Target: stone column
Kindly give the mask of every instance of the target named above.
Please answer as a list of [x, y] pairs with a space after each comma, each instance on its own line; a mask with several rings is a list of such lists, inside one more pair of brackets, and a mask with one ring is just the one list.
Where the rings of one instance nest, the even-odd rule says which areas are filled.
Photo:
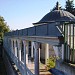
[[24, 73], [25, 71], [24, 75], [27, 75], [26, 66], [26, 59], [27, 61], [26, 56], [26, 41], [23, 41], [24, 49], [24, 71], [25, 69]]
[[9, 43], [8, 47], [10, 58], [11, 56], [11, 41], [9, 37], [8, 41], [8, 45]]
[[11, 41], [10, 44], [11, 42], [10, 47], [10, 53], [12, 59], [13, 47], [13, 43], [12, 39], [9, 40]]
[[13, 47], [12, 51], [15, 56], [15, 54], [14, 43], [14, 38], [12, 41], [12, 49]]
[[31, 42], [31, 55], [32, 59], [34, 54], [33, 53], [33, 48], [34, 42]]
[[40, 62], [40, 46], [39, 48], [39, 64]]
[[11, 51], [13, 54], [13, 40], [11, 38]]
[[53, 46], [53, 47], [56, 57], [59, 57], [58, 48], [57, 46]]
[[21, 62], [21, 43], [19, 39], [18, 41], [18, 57]]
[[49, 57], [49, 44], [45, 44], [45, 64], [47, 64], [47, 60]]
[[17, 58], [17, 49], [16, 44], [16, 40], [14, 40], [14, 49], [15, 55]]
[[64, 60], [64, 44], [62, 44], [62, 60]]
[[38, 42], [34, 42], [35, 55], [35, 61], [34, 59], [35, 63], [34, 61], [35, 65], [35, 75], [39, 75], [39, 43]]
[[28, 64], [28, 53], [29, 45], [28, 41], [26, 41], [26, 64]]
[[[40, 62], [40, 42], [39, 44], [39, 64]], [[33, 48], [35, 46], [33, 41]], [[32, 50], [33, 52], [33, 57], [34, 55], [34, 50]]]
[[14, 41], [13, 52], [15, 56], [15, 40], [13, 40]]

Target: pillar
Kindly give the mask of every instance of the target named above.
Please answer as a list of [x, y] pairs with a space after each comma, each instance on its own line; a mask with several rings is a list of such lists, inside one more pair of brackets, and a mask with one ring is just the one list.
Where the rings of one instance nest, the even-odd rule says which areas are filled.
[[10, 56], [12, 59], [12, 49], [13, 51], [12, 39], [10, 39]]
[[21, 43], [19, 39], [18, 41], [18, 57], [21, 62]]
[[35, 57], [34, 62], [35, 60], [34, 64], [35, 62], [35, 75], [39, 75], [39, 43], [38, 42], [34, 42], [34, 47], [35, 51], [33, 52], [35, 52], [35, 56], [33, 57]]
[[15, 43], [13, 39], [13, 54], [15, 55], [15, 48], [14, 50], [15, 44], [14, 43]]
[[16, 40], [14, 40], [14, 49], [15, 55], [17, 58], [17, 49], [16, 44]]
[[13, 40], [11, 38], [11, 51], [13, 54]]
[[[40, 62], [40, 42], [39, 44], [39, 64]], [[33, 41], [33, 48], [35, 46]], [[33, 50], [33, 54], [34, 56], [34, 52]]]
[[39, 64], [40, 62], [40, 46], [39, 48]]
[[47, 60], [49, 57], [49, 44], [45, 44], [45, 64], [47, 64]]
[[64, 44], [62, 44], [62, 60], [64, 60]]
[[59, 57], [58, 48], [58, 46], [53, 46], [53, 47], [56, 57]]
[[15, 55], [17, 58], [17, 47], [15, 47]]
[[13, 47], [13, 51], [12, 51], [15, 56], [15, 48], [14, 50], [15, 45], [14, 42], [15, 44], [14, 40], [15, 39], [12, 40], [13, 44], [12, 42], [13, 46], [12, 49]]
[[67, 54], [68, 58], [68, 62], [70, 62], [70, 47], [69, 44], [67, 49], [68, 49], [67, 51], [68, 53], [67, 52], [68, 56]]
[[31, 55], [32, 59], [34, 55], [33, 50], [34, 52], [33, 48], [34, 42], [31, 42]]
[[25, 71], [24, 75], [27, 75], [26, 66], [26, 59], [27, 61], [26, 56], [26, 41], [23, 41], [24, 49], [23, 47], [24, 51], [24, 71], [25, 69], [24, 73]]
[[26, 64], [28, 64], [28, 55], [29, 45], [28, 41], [26, 41]]

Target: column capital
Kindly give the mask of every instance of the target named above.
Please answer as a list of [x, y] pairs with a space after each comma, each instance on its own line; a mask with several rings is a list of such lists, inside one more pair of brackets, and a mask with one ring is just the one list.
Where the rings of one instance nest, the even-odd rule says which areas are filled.
[[24, 45], [26, 45], [26, 41], [24, 40], [22, 40]]
[[34, 41], [34, 45], [35, 43], [34, 48], [38, 49], [40, 46], [40, 42], [38, 42]]

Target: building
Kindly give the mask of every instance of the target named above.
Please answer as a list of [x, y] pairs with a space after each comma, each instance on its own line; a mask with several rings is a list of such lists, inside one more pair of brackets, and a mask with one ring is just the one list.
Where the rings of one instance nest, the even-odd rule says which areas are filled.
[[[39, 22], [35, 23], [33, 23], [34, 25], [33, 27], [25, 29], [13, 31], [5, 34], [4, 39], [4, 47], [14, 63], [15, 63], [22, 74], [24, 74], [22, 63], [24, 63], [26, 72], [24, 73], [28, 73], [32, 75], [33, 75], [28, 69], [26, 66], [29, 62], [29, 61], [33, 61], [35, 66], [34, 66], [35, 71], [35, 75], [39, 75], [39, 67], [38, 67], [40, 62], [46, 64], [47, 64], [47, 59], [51, 56], [59, 57], [59, 60], [56, 61], [56, 68], [60, 70], [69, 75], [74, 75], [75, 73], [75, 69], [72, 68], [74, 67], [69, 66], [74, 63], [75, 65], [75, 44], [74, 40], [75, 42], [75, 36], [74, 38], [75, 32], [75, 16], [68, 12], [63, 10], [57, 9], [58, 10], [54, 10], [45, 15]], [[13, 56], [15, 56], [16, 59], [15, 60]], [[68, 64], [66, 64], [62, 62], [66, 62]], [[20, 63], [21, 65], [21, 66], [19, 65]], [[18, 63], [17, 61], [18, 58]], [[71, 70], [72, 72], [69, 71]]]

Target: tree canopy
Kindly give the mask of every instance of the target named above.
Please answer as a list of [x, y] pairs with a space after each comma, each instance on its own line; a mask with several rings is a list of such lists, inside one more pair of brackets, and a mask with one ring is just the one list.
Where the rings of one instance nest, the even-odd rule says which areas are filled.
[[75, 12], [73, 0], [67, 0], [66, 3], [65, 8], [67, 9], [65, 10], [73, 14], [74, 16], [75, 14]]
[[73, 1], [75, 0], [67, 0], [65, 6], [65, 8], [62, 8], [57, 0], [55, 7], [51, 10], [53, 11], [54, 10], [65, 10], [73, 14], [74, 16], [75, 14], [75, 9]]
[[9, 27], [2, 16], [0, 16], [0, 42], [1, 44], [4, 34], [5, 33], [10, 31]]
[[57, 10], [61, 9], [61, 7], [58, 1], [57, 0], [55, 7], [51, 10], [54, 11], [52, 10]]

